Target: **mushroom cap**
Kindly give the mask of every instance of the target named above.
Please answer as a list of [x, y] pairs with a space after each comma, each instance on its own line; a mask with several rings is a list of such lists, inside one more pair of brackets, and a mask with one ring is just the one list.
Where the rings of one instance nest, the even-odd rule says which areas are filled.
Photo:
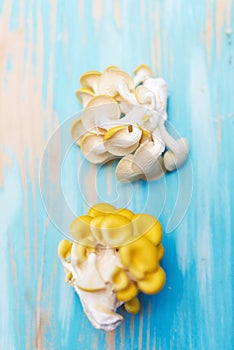
[[127, 155], [121, 159], [117, 165], [116, 170], [116, 176], [117, 180], [124, 182], [133, 181], [139, 180], [140, 179], [144, 177], [144, 176], [140, 170], [138, 169], [137, 171], [133, 171], [132, 167], [134, 156], [131, 154], [129, 154]]
[[162, 244], [160, 244], [160, 246], [159, 244], [157, 248], [158, 250], [158, 258], [160, 262], [163, 258], [164, 256], [164, 248]]
[[124, 86], [130, 90], [134, 89], [134, 81], [129, 74], [121, 70], [112, 70], [104, 72], [100, 78], [98, 82], [98, 91], [103, 94], [106, 94], [113, 97], [120, 93], [120, 95], [122, 95], [121, 90]]
[[132, 223], [134, 236], [143, 236], [149, 240], [155, 245], [161, 244], [160, 243], [162, 239], [162, 227], [159, 221], [153, 216], [149, 214], [136, 214], [132, 217], [131, 221]]
[[179, 168], [183, 165], [187, 158], [189, 153], [189, 146], [188, 142], [186, 138], [182, 138], [180, 139], [175, 141], [176, 145], [175, 148], [176, 146], [174, 153], [170, 148], [164, 155], [164, 164], [165, 168], [169, 171], [172, 171]]
[[101, 228], [101, 224], [104, 217], [104, 215], [98, 215], [100, 216], [95, 216], [91, 222], [90, 226], [92, 233], [94, 237], [100, 245], [105, 245], [105, 243], [102, 235]]
[[118, 291], [126, 288], [128, 285], [130, 281], [129, 282], [129, 278], [125, 270], [118, 266], [116, 266], [112, 274], [111, 278], [115, 291]]
[[134, 315], [138, 313], [140, 309], [140, 303], [138, 298], [136, 297], [132, 298], [134, 299], [129, 300], [129, 301], [124, 303], [124, 306], [127, 312]]
[[104, 137], [104, 143], [107, 150], [108, 151], [113, 154], [117, 156], [123, 156], [132, 152], [137, 148], [141, 137], [142, 132], [138, 127], [130, 125], [120, 125], [122, 126], [117, 126], [112, 128], [108, 130]]
[[139, 280], [137, 283], [139, 290], [146, 294], [148, 294], [150, 295], [158, 293], [164, 286], [166, 278], [164, 270], [159, 266], [157, 270], [146, 274], [143, 280]]
[[146, 72], [150, 75], [148, 76], [153, 76], [153, 73], [150, 67], [146, 64], [141, 64], [135, 68], [134, 71], [134, 75], [137, 75], [138, 73], [144, 71], [142, 72]]
[[72, 248], [72, 254], [71, 252], [72, 258], [72, 262], [78, 263], [79, 264], [85, 261], [87, 258], [90, 252], [88, 247], [85, 246], [78, 243], [73, 243]]
[[73, 123], [70, 130], [71, 134], [72, 137], [75, 142], [78, 146], [80, 146], [80, 142], [82, 137], [84, 136], [87, 131], [84, 127], [81, 118], [77, 118]]
[[140, 126], [138, 126], [142, 131], [142, 135], [140, 140], [140, 144], [142, 144], [146, 141], [152, 141], [152, 139], [151, 135], [149, 131]]
[[88, 214], [91, 217], [101, 216], [112, 213], [116, 211], [116, 208], [112, 205], [108, 203], [98, 203], [94, 205], [89, 209]]
[[89, 88], [81, 88], [76, 91], [76, 96], [79, 101], [82, 105], [83, 106], [85, 107], [88, 103], [95, 95], [93, 91]]
[[115, 212], [116, 214], [121, 215], [127, 217], [130, 221], [134, 215], [134, 213], [130, 210], [126, 208], [121, 208], [123, 209], [117, 209]]
[[64, 260], [67, 258], [69, 258], [71, 254], [72, 244], [69, 240], [65, 239], [61, 241], [60, 240], [58, 247], [58, 254], [61, 259]]
[[82, 215], [84, 216], [80, 216], [73, 220], [70, 226], [69, 234], [74, 240], [82, 244], [87, 244], [89, 241], [92, 246], [94, 243], [94, 239], [93, 241], [92, 233], [90, 227], [90, 223], [92, 219], [92, 217], [87, 215]]
[[93, 70], [89, 71], [88, 71], [81, 75], [80, 80], [80, 85], [83, 87], [91, 89], [93, 92], [97, 92], [97, 87], [98, 81], [100, 77], [102, 74], [101, 72]]
[[103, 244], [109, 247], [113, 247], [118, 246], [127, 242], [132, 236], [132, 226], [130, 220], [124, 216], [113, 213], [114, 214], [109, 214], [101, 216], [94, 218], [91, 222], [91, 229], [95, 237]]
[[105, 69], [105, 72], [124, 72], [120, 67], [113, 65], [109, 66]]
[[105, 126], [110, 124], [119, 120], [121, 114], [119, 106], [117, 102], [111, 97], [107, 95], [100, 95], [92, 98], [86, 106], [82, 114], [82, 120], [83, 124], [86, 129], [91, 130], [98, 127], [105, 128]]
[[122, 114], [126, 115], [127, 114], [131, 111], [132, 107], [132, 106], [133, 105], [128, 102], [122, 101], [117, 100], [119, 99], [115, 99], [119, 102], [119, 106]]
[[128, 268], [128, 270], [134, 280], [140, 280], [144, 278], [145, 274], [145, 272], [143, 271], [141, 271], [134, 266], [135, 265], [130, 265]]
[[149, 141], [145, 141], [135, 152], [132, 164], [132, 168], [133, 172], [141, 172], [144, 176], [146, 178], [149, 180], [153, 180], [158, 179], [164, 175], [165, 171], [159, 158], [163, 151], [165, 147], [164, 145], [159, 142]]
[[158, 264], [158, 259], [157, 250], [153, 243], [146, 238], [142, 237], [124, 246], [119, 247], [119, 256], [122, 263], [126, 268], [133, 266], [137, 270], [141, 272], [152, 272], [157, 268]]
[[121, 98], [127, 102], [134, 103], [136, 103], [136, 99], [133, 93], [130, 92], [134, 89], [134, 81], [130, 75], [120, 70], [111, 70], [113, 71], [104, 72], [100, 79], [99, 78], [98, 87], [99, 93], [106, 94], [113, 97], [118, 96], [116, 95], [121, 96]]
[[95, 164], [103, 163], [109, 160], [114, 158], [114, 156], [107, 151], [104, 145], [103, 140], [103, 136], [101, 135], [97, 135], [93, 133], [86, 133], [82, 138], [80, 142], [80, 144], [81, 150], [87, 160]]
[[138, 290], [136, 284], [133, 282], [132, 282], [124, 289], [120, 290], [116, 293], [117, 299], [121, 301], [128, 301], [132, 299], [138, 294]]
[[156, 102], [154, 93], [146, 87], [143, 85], [138, 85], [140, 86], [136, 87], [135, 92], [136, 98], [139, 103], [144, 105], [145, 106], [149, 109], [154, 109], [155, 107]]

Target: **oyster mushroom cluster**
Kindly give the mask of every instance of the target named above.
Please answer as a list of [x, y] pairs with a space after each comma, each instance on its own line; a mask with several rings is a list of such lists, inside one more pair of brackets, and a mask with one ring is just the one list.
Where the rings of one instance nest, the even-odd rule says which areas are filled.
[[97, 164], [105, 163], [115, 158], [121, 158], [116, 169], [116, 176], [119, 181], [134, 181], [140, 179], [155, 180], [163, 176], [166, 171], [172, 171], [180, 167], [186, 160], [189, 150], [188, 142], [185, 138], [175, 139], [170, 135], [165, 127], [168, 91], [166, 82], [161, 78], [155, 78], [150, 68], [146, 64], [142, 64], [134, 70], [134, 78], [117, 66], [110, 66], [102, 73], [98, 71], [89, 71], [83, 74], [80, 79], [81, 88], [77, 90], [76, 95], [84, 108], [81, 117], [74, 122], [71, 128], [72, 137], [81, 150], [86, 159], [92, 163]]
[[60, 242], [58, 248], [58, 254], [65, 269], [66, 279], [75, 290], [79, 296], [85, 313], [95, 328], [109, 331], [114, 329], [123, 322], [123, 317], [115, 311], [119, 306], [124, 305], [126, 311], [134, 315], [140, 310], [140, 303], [137, 296], [139, 292], [151, 295], [159, 292], [165, 284], [165, 274], [160, 264], [164, 254], [164, 249], [161, 243], [162, 237], [162, 226], [156, 218], [147, 214], [135, 214], [127, 209], [117, 209], [108, 203], [98, 203], [89, 210], [88, 215], [78, 216], [70, 225], [70, 236], [74, 239], [73, 243], [65, 238]]

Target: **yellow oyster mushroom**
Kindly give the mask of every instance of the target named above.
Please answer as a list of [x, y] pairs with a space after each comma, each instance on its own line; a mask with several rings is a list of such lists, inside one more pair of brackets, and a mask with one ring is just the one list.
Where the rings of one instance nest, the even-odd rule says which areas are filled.
[[150, 273], [148, 273], [146, 274], [143, 280], [138, 281], [137, 283], [139, 290], [146, 294], [155, 294], [159, 292], [164, 286], [166, 278], [164, 270], [160, 267], [155, 271]]
[[161, 243], [157, 248], [158, 252], [158, 258], [160, 262], [163, 258], [164, 256], [164, 248]]
[[92, 91], [96, 93], [99, 90], [97, 89], [98, 81], [99, 79], [102, 74], [101, 72], [93, 70], [94, 71], [88, 71], [85, 73], [81, 75], [80, 79], [80, 83], [82, 87], [88, 88], [92, 90]]
[[89, 209], [88, 214], [89, 216], [94, 217], [101, 215], [103, 215], [111, 213], [115, 211], [116, 211], [116, 209], [113, 205], [106, 203], [97, 203]]
[[86, 243], [90, 242], [91, 243], [93, 242], [94, 244], [94, 240], [92, 238], [92, 233], [90, 229], [90, 223], [92, 219], [92, 217], [87, 215], [82, 215], [84, 216], [80, 216], [73, 220], [70, 226], [69, 234], [71, 235], [74, 240], [79, 242], [80, 243]]
[[153, 216], [149, 214], [135, 214], [132, 218], [131, 222], [132, 222], [134, 232], [134, 236], [141, 236], [143, 235], [148, 239], [154, 244], [157, 245], [161, 242], [162, 238], [162, 227], [159, 221]]
[[104, 137], [104, 143], [105, 147], [110, 153], [115, 155], [118, 156], [123, 156], [133, 152], [138, 147], [140, 139], [141, 139], [142, 132], [138, 127], [131, 125], [123, 125], [121, 126], [116, 126], [108, 130]]
[[65, 240], [60, 241], [58, 247], [58, 254], [61, 259], [64, 260], [70, 257], [71, 253], [72, 244], [69, 240], [63, 239]]
[[137, 285], [133, 282], [134, 283], [130, 283], [126, 288], [121, 290], [116, 293], [116, 296], [119, 301], [128, 301], [132, 299], [138, 294], [138, 290]]
[[97, 135], [93, 133], [86, 133], [82, 138], [80, 142], [80, 144], [81, 150], [85, 157], [88, 161], [94, 164], [98, 164], [106, 162], [111, 159], [115, 158], [115, 156], [114, 156], [107, 151], [104, 145], [103, 140], [103, 135]]
[[144, 271], [140, 271], [139, 269], [132, 265], [131, 264], [128, 268], [129, 273], [130, 273], [133, 280], [140, 280], [144, 278], [145, 274], [145, 272]]
[[124, 302], [124, 306], [127, 312], [131, 314], [133, 314], [133, 315], [138, 313], [140, 309], [140, 303], [138, 298], [136, 297], [134, 297], [134, 298], [125, 303]]
[[99, 127], [104, 128], [108, 128], [110, 123], [114, 123], [119, 120], [121, 113], [118, 102], [110, 96], [106, 95], [107, 94], [104, 94], [93, 97], [86, 106], [82, 113], [82, 121], [85, 128], [89, 130], [92, 130]]
[[76, 96], [79, 101], [82, 105], [84, 107], [88, 104], [91, 99], [95, 96], [94, 92], [91, 89], [87, 88], [81, 88], [76, 91]]
[[81, 117], [80, 119], [79, 117], [78, 119], [74, 121], [72, 125], [70, 130], [71, 134], [72, 137], [75, 142], [78, 146], [80, 146], [80, 142], [82, 138], [85, 134], [88, 131], [84, 128]]
[[100, 216], [95, 216], [92, 220], [90, 224], [90, 227], [93, 235], [97, 241], [98, 243], [103, 245], [105, 244], [103, 238], [101, 230], [101, 224], [104, 217], [104, 215], [98, 215]]
[[101, 233], [103, 238], [103, 240], [107, 246], [111, 247], [118, 246], [125, 243], [130, 240], [133, 235], [132, 226], [130, 220], [125, 217], [124, 216], [113, 213], [114, 214], [109, 214], [104, 216], [100, 224]]
[[75, 244], [73, 250], [73, 255], [76, 256], [77, 260], [80, 262], [84, 262], [87, 258], [89, 254], [89, 252], [88, 247], [84, 246], [85, 245]]
[[158, 266], [158, 257], [157, 250], [153, 243], [146, 238], [142, 237], [132, 242], [119, 248], [119, 256], [122, 263], [126, 268], [130, 268], [131, 266], [135, 269], [143, 273], [147, 272], [151, 272], [155, 270]]
[[121, 267], [117, 266], [116, 267], [112, 274], [111, 278], [113, 285], [114, 289], [117, 291], [124, 289], [128, 286], [129, 282], [129, 278], [126, 272]]
[[126, 208], [121, 208], [123, 209], [117, 209], [115, 212], [116, 214], [124, 216], [130, 220], [131, 220], [134, 215], [134, 213], [130, 210]]

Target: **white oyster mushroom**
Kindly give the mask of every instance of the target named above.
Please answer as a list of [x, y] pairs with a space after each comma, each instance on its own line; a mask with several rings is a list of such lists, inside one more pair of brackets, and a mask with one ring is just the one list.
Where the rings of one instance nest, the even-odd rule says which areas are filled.
[[[122, 157], [116, 169], [116, 178], [121, 181], [134, 181], [141, 178], [151, 180], [159, 179], [167, 171], [172, 171], [181, 166], [188, 156], [189, 148], [188, 141], [184, 137], [176, 140], [168, 133], [164, 124], [167, 117], [166, 106], [167, 108], [168, 89], [165, 80], [161, 78], [154, 78], [151, 70], [148, 65], [142, 64], [135, 69], [134, 78], [116, 66], [108, 66], [104, 72], [90, 71], [82, 75], [80, 80], [82, 87], [76, 94], [78, 98], [85, 107], [81, 118], [73, 123], [71, 130], [72, 137], [81, 148], [84, 155], [89, 161], [96, 164], [106, 162], [117, 157]], [[169, 148], [164, 155], [165, 147]]]
[[116, 170], [116, 179], [122, 182], [131, 182], [136, 181], [144, 177], [143, 173], [142, 173], [141, 169], [138, 168], [137, 170], [133, 171], [132, 164], [133, 166], [133, 162], [134, 156], [135, 155], [129, 154], [127, 155], [121, 159], [117, 165]]
[[94, 93], [97, 93], [98, 91], [98, 83], [99, 79], [102, 74], [101, 72], [97, 71], [89, 71], [85, 73], [80, 77], [80, 83], [82, 87], [91, 89]]
[[113, 65], [109, 66], [105, 69], [105, 72], [120, 72], [125, 74], [127, 73], [123, 71], [120, 67]]
[[141, 121], [140, 125], [145, 129], [149, 131], [151, 133], [157, 128], [159, 123], [160, 119], [162, 119], [161, 115], [156, 112], [157, 111], [151, 110], [153, 111], [148, 111], [148, 113], [144, 115], [144, 116]]
[[156, 105], [156, 101], [154, 93], [143, 85], [139, 85], [135, 90], [136, 97], [138, 102], [143, 105], [149, 109], [154, 109]]
[[84, 108], [85, 106], [86, 108], [86, 106], [89, 102], [95, 95], [93, 91], [88, 88], [81, 88], [76, 91], [76, 96]]
[[153, 77], [153, 73], [149, 66], [145, 64], [140, 64], [134, 71], [134, 78], [135, 86], [136, 86], [140, 83], [144, 82], [147, 78], [152, 77]]
[[134, 105], [130, 111], [122, 118], [121, 119], [122, 122], [126, 124], [133, 124], [140, 123], [144, 117], [148, 110], [144, 106]]
[[108, 130], [104, 137], [104, 143], [106, 150], [113, 154], [117, 156], [123, 156], [127, 154], [132, 153], [138, 147], [140, 139], [141, 139], [142, 131], [138, 127], [130, 125], [121, 125], [112, 128]]
[[87, 131], [84, 127], [81, 118], [78, 118], [78, 119], [74, 121], [71, 127], [71, 135], [76, 144], [80, 146], [80, 142], [82, 137], [84, 136]]
[[[71, 262], [69, 263], [64, 259], [61, 260], [66, 270], [72, 274], [71, 284], [79, 296], [85, 313], [88, 318], [95, 328], [110, 331], [114, 329], [121, 324], [123, 318], [120, 314], [116, 313], [116, 310], [122, 303], [117, 300], [115, 292], [113, 290], [110, 277], [116, 266], [120, 266], [120, 263], [113, 249], [108, 249], [96, 248], [95, 252], [90, 253], [85, 261], [81, 263], [78, 263], [79, 260], [76, 255], [76, 249], [71, 249]], [[77, 243], [73, 243], [74, 246]]]
[[133, 107], [132, 104], [128, 103], [129, 102], [120, 101], [119, 104], [120, 109], [121, 113], [125, 114], [125, 115], [131, 111]]
[[144, 81], [143, 85], [154, 93], [156, 101], [156, 106], [155, 108], [158, 112], [165, 113], [164, 115], [166, 118], [166, 108], [167, 104], [168, 92], [167, 84], [165, 80], [161, 78], [149, 78]]
[[100, 95], [94, 97], [86, 106], [86, 107], [83, 111], [82, 116], [82, 120], [84, 127], [88, 130], [98, 129], [98, 127], [105, 128], [119, 120], [121, 113], [118, 103], [111, 97], [107, 95]]
[[169, 149], [164, 155], [164, 163], [165, 167], [168, 171], [172, 171], [181, 167], [186, 160], [188, 156], [189, 150], [189, 146], [188, 142], [185, 138], [181, 138], [177, 140], [174, 139], [167, 131], [165, 127], [164, 122], [160, 122], [159, 127], [160, 133], [166, 145]]
[[86, 133], [83, 137], [80, 142], [80, 146], [82, 151], [84, 155], [87, 160], [94, 164], [98, 164], [103, 163], [115, 158], [115, 156], [114, 155], [109, 153], [105, 147], [103, 140], [103, 135], [97, 135], [93, 133]]
[[112, 71], [107, 71], [103, 73], [98, 82], [98, 89], [99, 93], [108, 95], [114, 97], [119, 94], [122, 98], [128, 102], [133, 104], [137, 103], [137, 101], [133, 92], [132, 92], [134, 88], [134, 82], [130, 75], [120, 70], [110, 70]]
[[141, 171], [144, 176], [147, 180], [154, 180], [158, 179], [164, 175], [165, 171], [162, 161], [161, 155], [165, 148], [165, 145], [159, 140], [154, 140], [152, 141], [145, 141], [137, 150], [134, 155], [132, 167], [133, 171], [139, 172]]

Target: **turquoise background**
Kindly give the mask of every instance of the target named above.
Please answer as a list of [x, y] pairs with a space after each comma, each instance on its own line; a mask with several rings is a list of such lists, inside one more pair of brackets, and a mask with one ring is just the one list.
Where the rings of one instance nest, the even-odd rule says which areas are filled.
[[[234, 198], [233, 182], [234, 174], [234, 112], [233, 107], [234, 59], [232, 31], [234, 8], [231, 0], [182, 0], [110, 1], [106, 0], [34, 1], [0, 1], [0, 42], [1, 78], [0, 99], [1, 180], [0, 203], [0, 274], [1, 278], [0, 297], [0, 349], [57, 349], [99, 349], [113, 349], [231, 350], [234, 346], [233, 290], [233, 238], [232, 234]], [[117, 65], [130, 73], [141, 63], [148, 63], [153, 69], [156, 76], [162, 76], [168, 83], [170, 94], [168, 112], [170, 121], [182, 136], [186, 136], [191, 146], [190, 159], [193, 171], [192, 179], [193, 191], [191, 202], [182, 222], [170, 233], [165, 232], [163, 240], [166, 252], [163, 265], [167, 275], [166, 286], [159, 295], [148, 297], [141, 295], [142, 308], [140, 314], [133, 317], [124, 313], [125, 321], [122, 327], [110, 333], [95, 330], [84, 315], [78, 298], [70, 287], [64, 283], [64, 273], [57, 256], [57, 245], [62, 236], [47, 217], [41, 198], [39, 182], [40, 159], [48, 139], [55, 129], [81, 108], [73, 94], [79, 86], [79, 75], [90, 69], [102, 70], [109, 65]], [[165, 228], [175, 203], [178, 190], [178, 177], [182, 178], [181, 187], [182, 192], [185, 168], [166, 177], [167, 194], [160, 219]], [[113, 166], [98, 173], [99, 192], [109, 201], [116, 199], [117, 192], [122, 193], [116, 186]], [[64, 216], [53, 190], [53, 180], [60, 169], [56, 168], [63, 141], [59, 139], [55, 154], [59, 155], [43, 174], [51, 195], [50, 210]], [[75, 177], [72, 156], [79, 162], [82, 158], [78, 148], [70, 157], [71, 178], [63, 179], [62, 187], [80, 215], [86, 208], [85, 203], [73, 196]], [[156, 202], [160, 184], [144, 184], [140, 182], [131, 187], [137, 198], [128, 205], [135, 211], [140, 210], [148, 192], [148, 186], [152, 186]], [[86, 186], [95, 173], [93, 166], [81, 164], [87, 173]], [[148, 212], [156, 213], [152, 195]], [[110, 189], [105, 193], [106, 178]], [[95, 200], [87, 194], [88, 200]]]

